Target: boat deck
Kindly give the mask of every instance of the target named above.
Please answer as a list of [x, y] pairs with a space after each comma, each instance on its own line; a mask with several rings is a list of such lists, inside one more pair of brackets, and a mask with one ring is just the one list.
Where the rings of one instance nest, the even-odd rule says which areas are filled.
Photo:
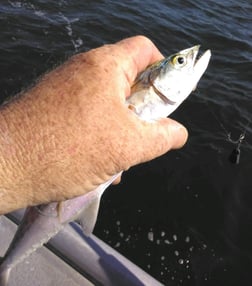
[[[141, 285], [160, 286], [161, 284], [152, 277], [142, 270], [95, 236], [85, 237], [80, 228], [75, 222], [68, 225], [50, 241], [47, 245], [42, 247], [32, 254], [12, 270], [8, 286], [25, 286], [29, 285], [44, 286], [69, 286], [81, 285], [85, 286], [96, 285], [114, 285], [118, 286]], [[0, 256], [3, 256], [9, 245], [17, 228], [17, 225], [21, 219], [23, 211], [13, 213], [8, 216], [0, 216]]]

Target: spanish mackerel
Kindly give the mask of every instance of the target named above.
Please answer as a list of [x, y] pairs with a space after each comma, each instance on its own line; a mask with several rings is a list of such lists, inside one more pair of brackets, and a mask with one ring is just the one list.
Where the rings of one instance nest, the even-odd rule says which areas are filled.
[[[183, 50], [164, 59], [150, 66], [138, 75], [132, 87], [131, 95], [126, 101], [126, 105], [143, 120], [147, 121], [151, 121], [168, 116], [188, 97], [192, 90], [196, 87], [199, 80], [207, 68], [211, 55], [210, 49], [208, 50], [196, 61], [199, 50], [199, 45], [187, 49]], [[53, 237], [69, 222], [76, 220], [80, 223], [85, 234], [88, 235], [93, 231], [97, 218], [101, 196], [105, 190], [115, 179], [121, 175], [121, 173], [114, 175], [111, 179], [94, 190], [82, 196], [59, 203], [55, 202], [34, 207], [28, 207], [21, 223], [5, 255], [2, 263], [0, 267], [0, 286], [7, 286], [10, 272], [16, 265], [20, 263], [33, 252], [39, 248]]]

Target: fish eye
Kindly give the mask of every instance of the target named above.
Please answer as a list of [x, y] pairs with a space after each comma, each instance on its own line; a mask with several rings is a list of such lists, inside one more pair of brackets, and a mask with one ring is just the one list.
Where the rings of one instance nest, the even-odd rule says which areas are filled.
[[179, 64], [183, 64], [184, 62], [184, 57], [178, 57], [177, 61], [178, 61]]
[[178, 66], [184, 66], [186, 64], [186, 60], [185, 56], [179, 55], [175, 56], [174, 57], [172, 60], [173, 65]]

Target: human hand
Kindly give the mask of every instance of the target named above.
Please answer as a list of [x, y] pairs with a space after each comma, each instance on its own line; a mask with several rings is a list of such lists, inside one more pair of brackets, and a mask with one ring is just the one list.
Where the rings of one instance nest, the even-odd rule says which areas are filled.
[[139, 36], [124, 40], [112, 45], [108, 45], [72, 57], [64, 64], [44, 76], [40, 80], [33, 88], [2, 108], [0, 115], [1, 122], [0, 131], [0, 160], [2, 167], [0, 174], [0, 198], [5, 203], [0, 203], [0, 213], [27, 206], [68, 199], [92, 190], [118, 172], [123, 171], [136, 164], [150, 160], [165, 153], [171, 149], [180, 148], [185, 142], [187, 138], [187, 131], [182, 125], [168, 118], [149, 123], [141, 120], [126, 106], [125, 100], [130, 94], [130, 89], [137, 74], [154, 62], [159, 60], [163, 57], [152, 42], [145, 37]]

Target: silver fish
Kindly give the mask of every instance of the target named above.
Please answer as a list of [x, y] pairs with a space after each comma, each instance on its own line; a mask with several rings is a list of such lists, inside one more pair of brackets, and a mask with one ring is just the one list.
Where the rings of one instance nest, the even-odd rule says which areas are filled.
[[[196, 86], [199, 80], [207, 68], [211, 55], [210, 49], [208, 50], [196, 61], [199, 50], [199, 45], [183, 50], [152, 65], [139, 74], [133, 86], [131, 95], [126, 101], [126, 105], [138, 115], [142, 120], [151, 121], [170, 115], [189, 95]], [[85, 234], [88, 235], [93, 231], [96, 221], [101, 197], [104, 191], [115, 179], [121, 175], [121, 173], [114, 175], [111, 179], [94, 190], [82, 196], [59, 203], [52, 203], [28, 208], [11, 244], [5, 255], [2, 263], [0, 267], [0, 286], [6, 286], [7, 285], [11, 269], [12, 269], [54, 236], [69, 222], [75, 220], [79, 221]]]

